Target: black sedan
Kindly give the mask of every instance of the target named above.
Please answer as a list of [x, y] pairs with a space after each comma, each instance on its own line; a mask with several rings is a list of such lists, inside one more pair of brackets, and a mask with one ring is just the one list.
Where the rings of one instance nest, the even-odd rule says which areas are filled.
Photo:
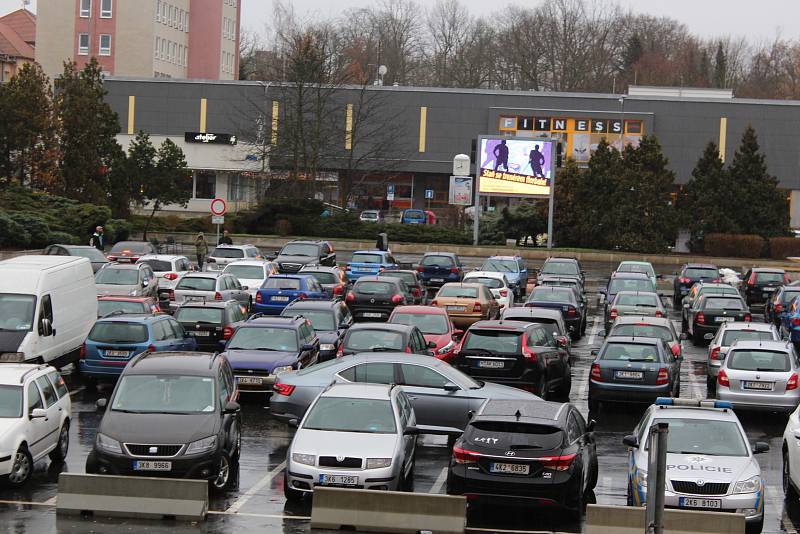
[[383, 278], [376, 276], [365, 276], [358, 279], [346, 296], [345, 301], [353, 317], [356, 322], [363, 321], [387, 321], [396, 306], [411, 304], [408, 301], [409, 289], [403, 280], [390, 277]]
[[579, 520], [585, 508], [586, 499], [597, 483], [598, 467], [595, 439], [593, 434], [594, 422], [586, 423], [579, 411], [573, 405], [548, 402], [489, 400], [474, 416], [453, 448], [447, 479], [447, 493], [451, 495], [467, 495], [470, 502], [495, 502], [503, 505], [514, 504], [527, 507], [533, 505], [562, 507]]
[[577, 340], [585, 334], [587, 323], [587, 310], [584, 303], [575, 289], [561, 286], [536, 286], [524, 306], [554, 309], [560, 310], [572, 339]]
[[389, 277], [398, 278], [404, 281], [410, 290], [410, 294], [414, 304], [418, 305], [423, 304], [427, 301], [427, 288], [421, 281], [417, 271], [413, 270], [387, 270], [378, 274], [379, 277]]
[[175, 311], [174, 316], [188, 334], [194, 338], [197, 344], [197, 351], [217, 352], [222, 350], [226, 341], [230, 339], [236, 329], [245, 322], [246, 318], [240, 303], [234, 300], [227, 301], [186, 301]]
[[703, 341], [712, 339], [721, 325], [726, 322], [748, 322], [752, 320], [752, 316], [743, 298], [737, 296], [709, 295], [697, 299], [692, 307], [687, 311], [687, 328], [686, 332], [691, 338], [694, 345], [700, 345]]
[[299, 315], [309, 320], [320, 342], [319, 362], [334, 359], [347, 330], [352, 324], [352, 316], [343, 301], [311, 300], [296, 300], [285, 307], [281, 315], [290, 317]]

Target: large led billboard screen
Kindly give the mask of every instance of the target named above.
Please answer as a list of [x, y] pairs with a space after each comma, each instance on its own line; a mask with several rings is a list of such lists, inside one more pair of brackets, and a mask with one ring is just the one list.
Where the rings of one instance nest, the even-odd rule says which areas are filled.
[[478, 193], [482, 195], [525, 197], [548, 197], [551, 193], [552, 180], [555, 167], [554, 143], [548, 140], [525, 138], [479, 137]]

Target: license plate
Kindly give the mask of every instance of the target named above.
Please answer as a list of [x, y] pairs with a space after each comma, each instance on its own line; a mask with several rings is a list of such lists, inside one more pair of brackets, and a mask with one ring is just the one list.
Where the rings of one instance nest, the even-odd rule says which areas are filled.
[[207, 331], [190, 331], [189, 334], [198, 337], [207, 337], [211, 335], [211, 333]]
[[117, 357], [126, 357], [130, 356], [130, 351], [114, 350], [106, 350], [105, 353], [106, 356]]
[[762, 390], [771, 391], [773, 388], [773, 383], [769, 382], [749, 381], [743, 381], [742, 385], [744, 389], [755, 390]]
[[259, 386], [263, 384], [263, 377], [237, 376], [236, 379], [238, 384], [245, 385], [259, 385]]
[[721, 500], [719, 499], [690, 498], [685, 497], [679, 497], [679, 506], [683, 508], [698, 508], [717, 509], [721, 509]]
[[768, 287], [763, 289], [763, 291], [766, 293], [770, 293], [776, 291], [776, 288], [772, 287]]
[[369, 318], [382, 318], [383, 314], [382, 313], [372, 312], [364, 312], [363, 314], [362, 312], [362, 317]]
[[716, 317], [715, 320], [717, 322], [734, 322], [736, 318], [732, 317]]
[[171, 471], [171, 462], [167, 461], [144, 461], [138, 460], [133, 462], [133, 469], [137, 471]]
[[528, 475], [530, 472], [530, 465], [502, 463], [491, 463], [489, 467], [489, 471], [493, 473], [504, 473], [524, 475]]
[[355, 486], [358, 485], [359, 480], [357, 476], [339, 475], [319, 474], [319, 485]]
[[478, 363], [478, 367], [481, 368], [500, 369], [504, 368], [504, 362], [501, 361], [481, 360]]
[[433, 278], [432, 277], [431, 282], [444, 282], [444, 279], [442, 278]]
[[446, 305], [446, 310], [451, 311], [464, 311], [466, 307], [462, 306], [454, 306], [448, 305], [447, 307]]
[[287, 302], [289, 301], [289, 297], [285, 296], [275, 296], [270, 299], [274, 302]]
[[643, 372], [639, 371], [615, 371], [615, 378], [626, 379], [635, 379], [639, 380], [643, 379]]

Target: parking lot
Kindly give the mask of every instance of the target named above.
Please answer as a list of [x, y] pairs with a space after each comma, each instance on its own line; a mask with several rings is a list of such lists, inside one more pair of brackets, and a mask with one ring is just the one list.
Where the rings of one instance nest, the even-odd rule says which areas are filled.
[[[95, 408], [95, 401], [111, 392], [103, 388], [98, 392], [84, 386], [79, 378], [64, 369], [73, 400], [73, 423], [71, 427], [71, 446], [66, 465], [60, 466], [39, 462], [31, 483], [21, 490], [0, 489], [0, 518], [7, 532], [47, 533], [52, 532], [232, 532], [244, 529], [282, 529], [286, 532], [298, 533], [309, 530], [310, 502], [286, 505], [282, 487], [286, 452], [293, 432], [288, 426], [271, 418], [263, 397], [243, 399], [243, 427], [241, 463], [237, 489], [222, 497], [212, 497], [208, 522], [198, 525], [174, 523], [56, 517], [55, 508], [57, 478], [60, 471], [83, 473], [86, 458], [92, 447], [100, 415]], [[598, 414], [596, 434], [600, 471], [595, 497], [596, 503], [624, 505], [626, 498], [626, 450], [621, 440], [637, 424], [644, 407], [606, 407]], [[758, 457], [767, 485], [765, 533], [796, 532], [795, 524], [800, 524], [800, 507], [795, 503], [786, 509], [781, 488], [781, 438], [786, 422], [786, 416], [743, 413], [740, 417], [751, 441], [767, 441], [772, 451]], [[583, 525], [567, 521], [560, 513], [539, 509], [532, 513], [494, 508], [469, 513], [468, 524], [473, 531], [539, 531], [582, 532]], [[444, 437], [422, 437], [417, 453], [415, 492], [444, 494], [449, 454]], [[585, 337], [573, 345], [572, 388], [570, 399], [585, 416], [589, 413], [587, 404], [590, 351], [601, 344], [602, 320], [594, 309]], [[706, 349], [684, 341], [684, 361], [681, 373], [681, 397], [706, 398], [705, 370]], [[597, 303], [595, 290], [613, 267], [599, 264], [586, 266], [590, 302]], [[472, 268], [479, 263], [478, 258], [468, 258], [465, 263]], [[671, 317], [680, 329], [679, 318], [673, 310]], [[412, 261], [401, 256], [400, 261]]]

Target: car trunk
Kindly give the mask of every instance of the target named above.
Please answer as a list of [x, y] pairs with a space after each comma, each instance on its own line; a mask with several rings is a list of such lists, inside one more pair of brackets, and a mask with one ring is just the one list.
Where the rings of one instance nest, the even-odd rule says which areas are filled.
[[768, 392], [766, 393], [782, 394], [786, 392], [787, 383], [793, 372], [749, 371], [735, 370], [729, 369], [727, 373], [730, 385], [729, 387], [732, 392], [749, 393]]
[[350, 262], [349, 265], [351, 274], [358, 277], [370, 275], [372, 276], [376, 275], [384, 269], [381, 265], [376, 263], [360, 262]]
[[175, 302], [180, 303], [194, 301], [214, 301], [216, 293], [215, 291], [205, 291], [184, 289], [174, 290]]
[[625, 305], [627, 306], [615, 306], [614, 309], [617, 309], [619, 316], [631, 316], [629, 315], [652, 317], [658, 317], [657, 312], [660, 310], [654, 306], [649, 306], [635, 305], [631, 306]]
[[97, 350], [101, 361], [109, 365], [117, 365], [124, 366], [134, 356], [147, 350], [149, 342], [133, 343], [103, 343], [97, 342]]
[[726, 309], [715, 309], [710, 309], [702, 310], [705, 326], [718, 326], [725, 322], [736, 322], [745, 321], [745, 316], [750, 314], [744, 310]]
[[279, 289], [281, 290], [271, 289], [262, 289], [259, 293], [261, 297], [261, 300], [260, 304], [269, 305], [285, 305], [299, 298], [305, 298], [305, 293], [301, 290]]
[[657, 385], [657, 380], [660, 369], [665, 368], [665, 365], [659, 362], [640, 362], [624, 360], [600, 360], [601, 375], [603, 382], [610, 383], [653, 386]]
[[[462, 371], [473, 376], [485, 377], [489, 380], [514, 379], [521, 377], [527, 366], [527, 362], [522, 353], [521, 342], [522, 333], [510, 331], [473, 329], [468, 332], [462, 345], [458, 366]], [[498, 350], [503, 345], [507, 346], [507, 350]]]
[[224, 339], [223, 325], [221, 323], [203, 322], [183, 322], [179, 321], [187, 333], [195, 339], [198, 345], [219, 347], [219, 341]]
[[430, 283], [443, 283], [453, 274], [452, 272], [453, 264], [445, 266], [435, 265], [420, 265], [422, 272]]

